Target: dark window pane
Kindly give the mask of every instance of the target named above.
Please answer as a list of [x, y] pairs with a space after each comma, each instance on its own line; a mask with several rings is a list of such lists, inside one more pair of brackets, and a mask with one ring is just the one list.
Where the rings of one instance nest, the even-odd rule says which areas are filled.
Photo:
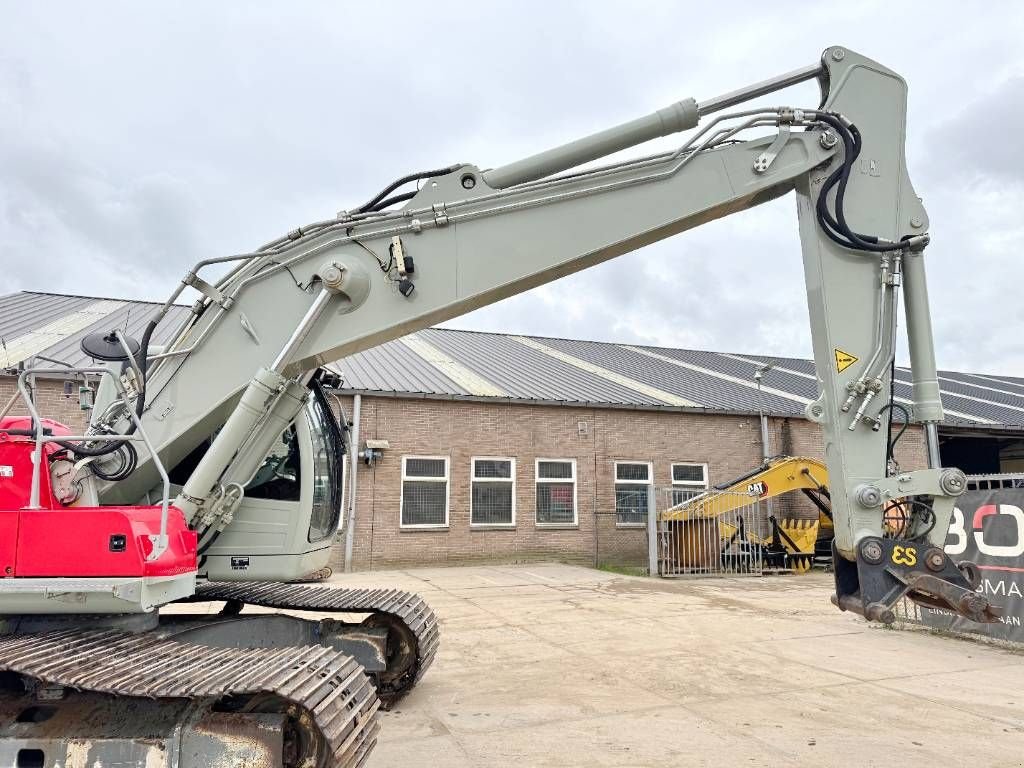
[[446, 476], [445, 469], [445, 459], [440, 459], [410, 458], [406, 459], [405, 470], [406, 477], [420, 477], [443, 478]]
[[674, 482], [705, 482], [704, 471], [703, 465], [683, 464], [675, 464], [672, 469]]
[[291, 425], [274, 443], [251, 481], [246, 487], [245, 497], [299, 502], [301, 489], [300, 456], [295, 426]]
[[447, 482], [404, 481], [403, 486], [402, 513], [402, 525], [445, 525], [446, 505]]
[[540, 483], [536, 485], [537, 497], [537, 523], [575, 524], [574, 495], [574, 483]]
[[512, 486], [511, 482], [472, 483], [472, 524], [479, 525], [509, 525], [513, 522], [512, 517]]
[[626, 524], [647, 523], [648, 495], [649, 485], [616, 485], [615, 493], [616, 503], [616, 519], [619, 524]]
[[649, 478], [649, 466], [645, 463], [629, 463], [627, 464], [621, 463], [616, 465], [616, 479], [628, 481], [647, 481]]
[[571, 462], [565, 461], [542, 461], [538, 463], [537, 472], [537, 477], [543, 479], [571, 479], [573, 476], [573, 467]]
[[498, 478], [500, 479], [511, 478], [511, 460], [504, 460], [477, 459], [474, 463], [474, 476], [477, 478]]
[[342, 478], [345, 450], [344, 440], [341, 429], [318, 383], [313, 389], [306, 411], [312, 439], [313, 471], [313, 492], [311, 518], [308, 539], [312, 543], [331, 537], [337, 531], [342, 507]]

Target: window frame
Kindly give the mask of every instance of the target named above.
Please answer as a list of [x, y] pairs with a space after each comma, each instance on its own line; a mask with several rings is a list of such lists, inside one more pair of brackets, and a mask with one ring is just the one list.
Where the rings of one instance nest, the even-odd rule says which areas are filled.
[[[649, 488], [654, 485], [654, 470], [652, 461], [634, 460], [615, 460], [613, 471], [613, 487], [615, 502], [615, 520], [616, 528], [642, 528], [647, 526], [647, 521], [639, 522], [621, 522], [619, 518], [617, 492], [619, 485], [644, 485]], [[647, 481], [627, 480], [620, 480], [618, 476], [618, 469], [619, 465], [643, 465], [647, 467]]]
[[[450, 521], [450, 503], [451, 485], [450, 456], [444, 455], [427, 455], [411, 454], [401, 456], [400, 496], [399, 511], [399, 530], [448, 530]], [[423, 482], [445, 482], [445, 520], [443, 524], [406, 524], [403, 520], [404, 498], [404, 486], [406, 481]], [[445, 474], [443, 479], [437, 478], [414, 476], [407, 476], [406, 472], [407, 462], [411, 459], [416, 460], [420, 459], [427, 460], [443, 460], [445, 465]]]
[[[534, 487], [534, 505], [535, 509], [534, 520], [535, 527], [551, 529], [575, 529], [579, 527], [578, 488], [577, 460], [573, 458], [535, 458]], [[538, 518], [539, 510], [537, 506], [536, 495], [537, 485], [542, 483], [546, 484], [559, 483], [568, 483], [572, 482], [573, 494], [573, 519], [572, 523], [562, 522], [540, 522]], [[572, 474], [570, 478], [539, 478], [539, 466], [541, 462], [560, 463], [569, 463], [572, 469]]]
[[[470, 513], [469, 517], [471, 529], [506, 529], [515, 528], [517, 523], [516, 509], [517, 505], [517, 497], [516, 458], [507, 456], [472, 456], [470, 463], [470, 486], [469, 501]], [[473, 487], [475, 483], [511, 483], [511, 523], [473, 523]], [[475, 473], [476, 461], [505, 461], [510, 463], [510, 478], [476, 478]]]
[[[679, 461], [670, 463], [670, 477], [672, 490], [690, 490], [699, 492], [707, 492], [710, 488], [708, 463], [704, 462], [684, 461]], [[703, 471], [703, 482], [680, 480], [676, 481], [674, 470], [676, 466], [701, 467]], [[672, 500], [673, 506], [677, 504], [673, 495]]]

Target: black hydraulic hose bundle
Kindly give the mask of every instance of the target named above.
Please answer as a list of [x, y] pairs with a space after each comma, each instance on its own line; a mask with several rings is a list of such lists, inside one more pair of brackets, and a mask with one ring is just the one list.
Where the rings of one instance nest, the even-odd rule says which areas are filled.
[[428, 178], [446, 175], [453, 172], [460, 166], [455, 165], [445, 168], [432, 170], [409, 174], [398, 179], [390, 184], [368, 202], [357, 209], [358, 213], [376, 212], [396, 203], [411, 199], [417, 193], [414, 191], [401, 194], [389, 198], [388, 195], [406, 184]]
[[[816, 119], [826, 124], [834, 130], [844, 145], [845, 150], [843, 163], [826, 180], [817, 201], [816, 210], [819, 222], [828, 237], [841, 246], [856, 250], [880, 253], [899, 250], [904, 247], [903, 243], [883, 243], [875, 236], [858, 233], [851, 229], [845, 219], [844, 199], [852, 168], [862, 149], [862, 140], [860, 132], [855, 125], [847, 123], [834, 114], [819, 112]], [[828, 210], [827, 199], [832, 188], [836, 189], [834, 206], [835, 216]]]

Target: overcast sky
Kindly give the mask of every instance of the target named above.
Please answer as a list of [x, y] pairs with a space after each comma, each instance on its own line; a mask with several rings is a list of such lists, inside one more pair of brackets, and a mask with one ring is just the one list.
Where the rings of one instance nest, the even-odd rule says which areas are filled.
[[[1017, 3], [790, 2], [709, 4], [626, 2], [315, 2], [67, 3], [0, 0], [0, 263], [0, 293], [31, 290], [164, 300], [187, 267], [199, 259], [249, 249], [299, 225], [362, 202], [390, 180], [408, 171], [460, 162], [492, 167], [653, 110], [686, 96], [704, 99], [817, 60], [823, 47], [842, 43], [900, 72], [911, 84], [908, 149], [911, 176], [932, 217], [929, 276], [940, 367], [1024, 376], [1024, 129], [1024, 5]], [[733, 351], [810, 356], [794, 200], [790, 195], [461, 318], [452, 327]], [[790, 103], [816, 106], [816, 85], [791, 90]], [[657, 275], [666, 259], [679, 267], [679, 281], [670, 286]]]

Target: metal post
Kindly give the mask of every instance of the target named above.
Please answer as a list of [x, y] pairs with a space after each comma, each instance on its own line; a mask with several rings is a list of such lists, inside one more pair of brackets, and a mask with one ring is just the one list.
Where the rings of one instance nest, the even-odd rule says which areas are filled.
[[[771, 364], [759, 364], [754, 375], [754, 379], [756, 383], [758, 395], [758, 410], [760, 427], [762, 450], [762, 463], [766, 465], [771, 456], [769, 441], [769, 430], [768, 417], [765, 411], [763, 401], [763, 395], [761, 385], [763, 375], [775, 367]], [[773, 515], [773, 504], [770, 498], [766, 501], [767, 513], [768, 518]]]
[[16, 388], [10, 398], [0, 410], [0, 419], [1, 419], [8, 415], [20, 396], [20, 393]]
[[942, 468], [939, 446], [939, 441], [936, 423], [929, 423], [925, 425], [925, 436], [928, 458], [929, 468], [935, 469]]
[[824, 74], [825, 70], [820, 62], [782, 74], [713, 98], [702, 101], [698, 104], [698, 112], [701, 117], [788, 87], [820, 77]]
[[271, 365], [271, 370], [278, 373], [282, 373], [297, 349], [305, 339], [314, 323], [323, 311], [334, 294], [326, 289], [322, 289], [293, 333]]
[[648, 488], [648, 518], [647, 522], [648, 544], [649, 575], [654, 576], [658, 574], [658, 553], [657, 530], [657, 491], [653, 482]]
[[[35, 378], [33, 370], [29, 368], [24, 370], [20, 375], [18, 381], [18, 389], [29, 411], [34, 435], [35, 445], [31, 455], [33, 466], [33, 474], [31, 479], [29, 504], [27, 509], [41, 509], [40, 502], [40, 475], [42, 468], [43, 425], [33, 401], [33, 395], [35, 391]], [[27, 382], [30, 375], [32, 380], [31, 385]]]
[[355, 393], [353, 401], [353, 421], [350, 433], [350, 468], [348, 512], [346, 523], [344, 567], [345, 573], [352, 572], [352, 557], [356, 511], [357, 485], [359, 458], [360, 429], [361, 411], [361, 395]]

